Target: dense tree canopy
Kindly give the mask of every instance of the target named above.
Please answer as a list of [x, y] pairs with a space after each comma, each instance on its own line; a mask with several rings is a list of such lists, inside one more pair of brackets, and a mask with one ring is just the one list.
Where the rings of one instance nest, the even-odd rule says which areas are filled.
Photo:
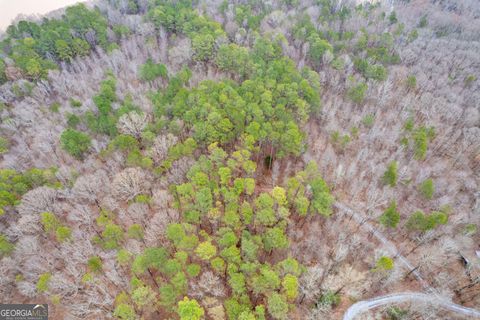
[[[56, 62], [64, 61], [68, 62], [78, 56], [84, 56], [90, 53], [92, 47], [97, 45], [107, 48], [108, 42], [107, 32], [108, 28], [107, 19], [96, 9], [88, 9], [83, 3], [67, 8], [61, 19], [43, 19], [41, 24], [23, 20], [7, 28], [7, 38], [3, 40], [2, 50], [15, 61], [15, 65], [19, 67], [28, 78], [35, 79], [45, 77], [48, 70], [56, 67]], [[0, 62], [0, 84], [3, 76], [2, 68], [3, 62]]]

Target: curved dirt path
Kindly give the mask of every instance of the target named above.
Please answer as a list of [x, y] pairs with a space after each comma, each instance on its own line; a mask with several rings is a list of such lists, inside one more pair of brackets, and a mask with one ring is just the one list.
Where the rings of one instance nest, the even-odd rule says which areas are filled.
[[364, 312], [375, 308], [381, 306], [394, 303], [399, 303], [412, 301], [428, 303], [437, 305], [442, 308], [470, 317], [480, 319], [480, 311], [462, 306], [445, 300], [440, 299], [436, 296], [422, 293], [412, 292], [405, 292], [401, 293], [391, 294], [358, 302], [349, 307], [344, 315], [343, 320], [354, 320], [356, 316]]

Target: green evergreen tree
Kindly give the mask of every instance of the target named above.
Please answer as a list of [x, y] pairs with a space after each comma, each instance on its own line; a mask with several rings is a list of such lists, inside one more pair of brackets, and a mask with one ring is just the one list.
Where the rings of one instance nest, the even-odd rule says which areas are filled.
[[377, 260], [375, 270], [378, 271], [389, 271], [393, 269], [394, 267], [394, 263], [392, 259], [388, 257], [384, 256], [382, 256]]
[[379, 220], [382, 225], [389, 228], [396, 228], [400, 220], [400, 214], [397, 210], [397, 205], [395, 201], [394, 201], [390, 203], [390, 205], [380, 217]]
[[276, 293], [273, 293], [268, 297], [267, 304], [268, 311], [273, 318], [274, 319], [282, 320], [287, 319], [288, 319], [288, 304], [285, 297], [282, 295], [275, 292]]
[[396, 186], [397, 182], [397, 163], [396, 161], [392, 161], [388, 166], [382, 178], [383, 183], [392, 187]]
[[89, 136], [81, 132], [77, 131], [73, 129], [66, 129], [62, 134], [60, 138], [62, 148], [77, 159], [81, 159], [91, 146], [91, 140]]
[[190, 300], [188, 297], [184, 297], [184, 299], [178, 302], [178, 307], [177, 312], [181, 320], [200, 320], [204, 314], [204, 310], [195, 299]]
[[2, 257], [10, 254], [14, 249], [14, 245], [8, 241], [8, 240], [4, 235], [0, 234], [0, 257]]
[[419, 190], [423, 197], [429, 200], [432, 199], [433, 196], [435, 191], [435, 186], [432, 179], [425, 179], [419, 186]]
[[113, 313], [113, 314], [117, 319], [124, 320], [133, 320], [137, 319], [137, 316], [133, 307], [125, 303], [120, 303], [115, 309]]

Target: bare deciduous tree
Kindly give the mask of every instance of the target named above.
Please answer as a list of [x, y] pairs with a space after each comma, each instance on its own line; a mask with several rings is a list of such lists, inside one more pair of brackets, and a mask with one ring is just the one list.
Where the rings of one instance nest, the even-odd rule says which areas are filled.
[[195, 290], [195, 296], [202, 297], [206, 295], [211, 295], [217, 297], [223, 297], [226, 292], [223, 282], [221, 278], [210, 271], [205, 271], [200, 277], [199, 281], [193, 286], [198, 290]]
[[74, 199], [78, 199], [81, 201], [87, 201], [91, 203], [98, 199], [101, 193], [108, 193], [109, 185], [109, 180], [107, 175], [104, 170], [98, 170], [94, 173], [81, 176], [76, 180], [72, 190], [73, 195]]
[[318, 297], [321, 291], [320, 283], [324, 273], [324, 269], [318, 265], [307, 268], [307, 270], [302, 276], [300, 280], [300, 291], [306, 301], [310, 301]]
[[174, 145], [178, 142], [178, 138], [175, 136], [171, 134], [166, 134], [168, 135], [160, 135], [155, 138], [153, 145], [150, 150], [149, 154], [153, 159], [155, 162], [159, 163], [166, 159], [168, 152], [169, 148]]
[[117, 128], [121, 133], [131, 135], [137, 138], [139, 138], [142, 132], [148, 124], [148, 115], [145, 113], [140, 113], [136, 111], [132, 111], [125, 114], [120, 117], [117, 124]]
[[21, 215], [36, 214], [47, 211], [52, 211], [53, 209], [57, 194], [56, 190], [51, 188], [42, 186], [29, 191], [22, 198], [21, 203], [18, 207], [18, 211]]
[[167, 209], [172, 202], [173, 201], [173, 197], [171, 195], [168, 190], [163, 189], [160, 189], [153, 191], [152, 201], [154, 205], [162, 209]]
[[150, 176], [143, 170], [139, 168], [127, 168], [115, 176], [112, 182], [112, 191], [113, 195], [119, 199], [127, 201], [132, 200], [136, 195], [142, 194], [149, 193], [150, 183]]

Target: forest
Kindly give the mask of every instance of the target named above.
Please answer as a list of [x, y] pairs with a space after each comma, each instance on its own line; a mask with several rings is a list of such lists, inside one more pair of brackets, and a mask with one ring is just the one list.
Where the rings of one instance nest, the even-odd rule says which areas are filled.
[[480, 6], [476, 0], [405, 0], [397, 1], [307, 0], [94, 0], [63, 8], [41, 17], [18, 17], [0, 36], [0, 303], [48, 303], [50, 319], [310, 320], [321, 319], [480, 319], [480, 15]]

